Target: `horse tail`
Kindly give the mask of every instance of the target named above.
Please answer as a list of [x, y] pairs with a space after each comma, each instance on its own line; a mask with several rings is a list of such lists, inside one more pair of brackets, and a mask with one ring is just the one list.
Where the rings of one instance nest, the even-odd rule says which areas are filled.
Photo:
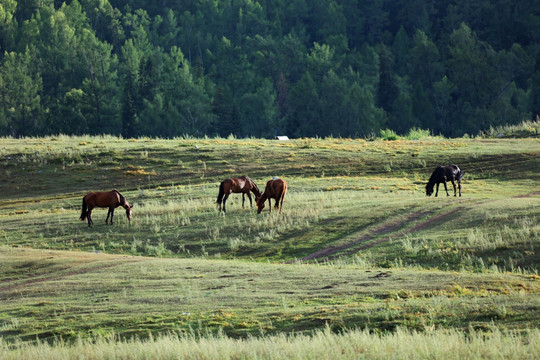
[[219, 189], [218, 197], [216, 202], [219, 204], [222, 202], [225, 191], [224, 190], [224, 182], [225, 181], [221, 182]]
[[84, 221], [86, 218], [88, 213], [87, 209], [86, 196], [84, 198], [83, 196], [82, 207], [80, 219], [82, 221]]
[[283, 182], [283, 186], [280, 202], [281, 202], [281, 206], [282, 206], [285, 196], [287, 192], [287, 186], [286, 182]]

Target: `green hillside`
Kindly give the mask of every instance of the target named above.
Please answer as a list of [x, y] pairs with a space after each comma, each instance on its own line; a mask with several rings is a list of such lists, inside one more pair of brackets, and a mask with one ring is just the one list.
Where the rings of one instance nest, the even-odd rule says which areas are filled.
[[[540, 318], [539, 240], [540, 184], [538, 180], [540, 145], [537, 139], [449, 139], [428, 137], [422, 140], [371, 141], [334, 138], [281, 141], [227, 138], [177, 139], [168, 140], [145, 138], [126, 140], [114, 137], [55, 137], [0, 140], [0, 336], [3, 346], [32, 340], [118, 338], [159, 336], [178, 332], [215, 333], [237, 338], [295, 333], [313, 334], [328, 327], [332, 332], [367, 329], [375, 334], [389, 334], [399, 328], [423, 332], [435, 330], [482, 331], [524, 331], [537, 328]], [[216, 201], [219, 182], [228, 177], [248, 174], [263, 190], [266, 181], [277, 175], [289, 184], [282, 214], [265, 211], [257, 216], [255, 208], [241, 208], [241, 194], [230, 195], [227, 214], [217, 212]], [[105, 225], [106, 210], [95, 209], [93, 228], [79, 220], [81, 200], [88, 191], [118, 189], [134, 206], [134, 217], [129, 224], [121, 208], [117, 209], [114, 226]], [[438, 197], [425, 197], [425, 184], [436, 165], [455, 163], [465, 171], [462, 197], [447, 197], [442, 187]]]
[[[31, 139], [23, 142], [12, 139], [2, 140], [3, 171], [0, 175], [0, 190], [4, 195], [0, 215], [3, 221], [0, 243], [9, 246], [30, 246], [35, 248], [92, 251], [138, 255], [177, 257], [206, 257], [216, 259], [245, 259], [284, 262], [300, 259], [311, 260], [360, 257], [371, 265], [388, 266], [394, 263], [455, 270], [497, 267], [503, 270], [522, 268], [537, 270], [538, 258], [536, 241], [538, 206], [538, 139], [505, 140], [431, 139], [413, 141], [373, 141], [337, 139], [302, 139], [285, 142], [251, 139], [210, 139], [176, 140], [56, 137]], [[265, 212], [257, 217], [253, 208], [241, 209], [241, 194], [234, 194], [229, 198], [227, 215], [219, 214], [215, 203], [220, 181], [226, 178], [247, 174], [263, 189], [267, 180], [279, 175], [289, 183], [289, 189], [282, 216]], [[94, 210], [95, 227], [89, 229], [78, 220], [83, 195], [90, 191], [112, 190], [119, 189], [134, 206], [134, 218], [129, 226], [120, 208], [114, 227], [104, 225], [106, 210]], [[456, 163], [465, 171], [462, 198], [446, 197], [426, 198], [424, 186], [432, 170], [440, 163]]]

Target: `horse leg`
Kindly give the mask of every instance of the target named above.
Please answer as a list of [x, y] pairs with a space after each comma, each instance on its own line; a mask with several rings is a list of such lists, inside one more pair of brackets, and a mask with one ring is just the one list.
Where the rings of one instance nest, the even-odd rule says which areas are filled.
[[277, 209], [278, 213], [281, 213], [281, 210], [279, 206], [279, 194], [277, 198], [276, 196], [275, 203], [275, 209]]
[[272, 206], [271, 202], [272, 198], [271, 197], [268, 199], [269, 203], [269, 211], [271, 214], [272, 210]]
[[454, 179], [451, 180], [453, 187], [454, 191], [454, 195], [456, 198], [456, 185]]
[[91, 215], [92, 217], [92, 210], [94, 209], [90, 208], [89, 209], [87, 215], [88, 225], [90, 228], [93, 224], [93, 221]]
[[244, 208], [245, 200], [245, 193], [242, 193], [242, 208]]
[[115, 208], [110, 208], [111, 215], [110, 224], [113, 225], [113, 221], [114, 213]]
[[437, 183], [436, 186], [436, 192], [435, 197], [439, 196], [438, 195], [439, 187], [440, 183]]
[[461, 193], [461, 183], [459, 179], [457, 180], [458, 184], [459, 194], [460, 198], [462, 196]]
[[111, 208], [109, 207], [106, 219], [105, 223], [106, 221], [106, 224], [108, 224], [108, 220], [111, 213]]
[[228, 199], [229, 195], [228, 193], [226, 194], [225, 195], [222, 202], [223, 206], [223, 212], [226, 212], [226, 200]]
[[447, 187], [446, 181], [442, 184], [444, 184], [444, 186], [447, 196], [449, 196], [449, 195]]
[[252, 198], [250, 194], [251, 193], [247, 193], [248, 198], [250, 202], [250, 207], [253, 207], [252, 202]]

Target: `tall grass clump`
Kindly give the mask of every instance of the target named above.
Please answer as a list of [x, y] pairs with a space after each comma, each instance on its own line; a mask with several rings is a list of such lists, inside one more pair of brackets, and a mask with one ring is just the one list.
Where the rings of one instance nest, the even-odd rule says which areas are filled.
[[426, 129], [423, 129], [412, 127], [404, 137], [408, 140], [420, 140], [425, 139], [431, 137], [431, 135], [430, 130]]
[[372, 334], [366, 330], [357, 330], [335, 335], [328, 327], [311, 336], [305, 335], [282, 335], [242, 339], [232, 339], [221, 334], [198, 337], [191, 335], [169, 335], [155, 339], [141, 340], [117, 340], [109, 338], [100, 338], [94, 341], [79, 340], [72, 344], [60, 340], [51, 345], [43, 342], [37, 344], [19, 343], [12, 346], [0, 342], [0, 348], [4, 360], [34, 359], [39, 360], [52, 359], [56, 360], [67, 359], [222, 359], [355, 359], [363, 358], [372, 359], [473, 359], [536, 359], [540, 349], [540, 330], [536, 329], [527, 331], [522, 334], [515, 332], [502, 332], [496, 329], [487, 334], [473, 331], [467, 335], [463, 332], [438, 330], [421, 333], [399, 329], [394, 333], [382, 335]]
[[494, 127], [492, 126], [487, 130], [483, 131], [480, 135], [484, 137], [508, 138], [511, 137], [521, 138], [532, 137], [540, 137], [540, 119], [538, 116], [535, 121], [527, 120], [515, 125], [503, 125]]
[[400, 136], [396, 134], [396, 132], [390, 129], [381, 129], [380, 132], [380, 137], [382, 140], [391, 141], [397, 140], [400, 139]]

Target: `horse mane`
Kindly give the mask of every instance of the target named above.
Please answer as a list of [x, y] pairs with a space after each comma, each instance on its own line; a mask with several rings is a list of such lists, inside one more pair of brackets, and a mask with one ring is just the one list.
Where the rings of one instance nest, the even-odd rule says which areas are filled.
[[118, 194], [120, 198], [120, 203], [123, 207], [126, 203], [126, 199], [125, 198], [118, 190], [114, 189], [112, 191]]
[[250, 183], [255, 190], [254, 193], [257, 194], [261, 194], [260, 190], [259, 189], [252, 179], [248, 176], [246, 175], [242, 175], [244, 176], [240, 176]]
[[250, 180], [251, 184], [256, 191], [257, 193], [255, 194], [261, 194], [260, 190], [259, 189], [255, 183], [250, 179], [248, 178]]
[[428, 184], [433, 184], [437, 181], [436, 180], [440, 175], [440, 169], [444, 168], [442, 166], [438, 166], [433, 172], [428, 182]]

